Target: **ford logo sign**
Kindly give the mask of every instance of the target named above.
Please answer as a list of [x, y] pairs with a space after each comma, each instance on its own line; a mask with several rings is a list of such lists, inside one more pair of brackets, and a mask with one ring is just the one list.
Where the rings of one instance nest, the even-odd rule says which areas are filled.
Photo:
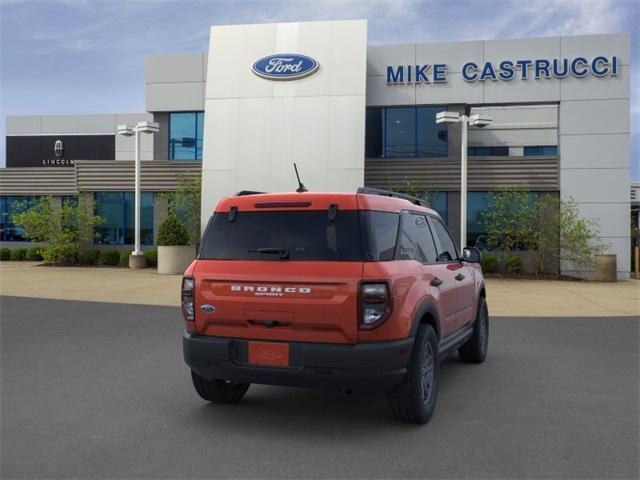
[[283, 53], [281, 54], [270, 55], [259, 59], [253, 63], [252, 68], [253, 73], [262, 78], [274, 80], [291, 80], [298, 79], [309, 76], [317, 71], [319, 67], [318, 62], [312, 58], [304, 55]]

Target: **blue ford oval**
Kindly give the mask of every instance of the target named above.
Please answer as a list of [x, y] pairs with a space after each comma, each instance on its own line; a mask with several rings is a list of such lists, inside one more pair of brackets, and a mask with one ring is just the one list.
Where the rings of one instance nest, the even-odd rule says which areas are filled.
[[266, 56], [259, 59], [253, 63], [252, 68], [253, 73], [262, 78], [274, 80], [292, 80], [302, 78], [310, 75], [318, 71], [319, 65], [315, 59], [304, 55], [283, 53]]

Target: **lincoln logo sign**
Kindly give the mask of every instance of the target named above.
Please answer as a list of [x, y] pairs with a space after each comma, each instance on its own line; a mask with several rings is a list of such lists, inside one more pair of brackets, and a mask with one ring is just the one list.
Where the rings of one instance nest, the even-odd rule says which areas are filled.
[[318, 70], [319, 66], [318, 62], [312, 58], [304, 55], [294, 54], [276, 54], [260, 58], [251, 65], [253, 73], [262, 78], [274, 80], [293, 80], [306, 77], [314, 73]]
[[[606, 56], [601, 55], [590, 58], [579, 56], [571, 58], [503, 60], [496, 62], [467, 62], [462, 65], [459, 70], [464, 81], [468, 82], [501, 81], [522, 80], [559, 79], [571, 76], [575, 78], [617, 76], [620, 69], [620, 59], [616, 56]], [[391, 85], [400, 84], [414, 84], [447, 83], [448, 66], [442, 62], [438, 64], [427, 64], [387, 66], [386, 75], [387, 84]]]
[[63, 141], [59, 139], [54, 142], [54, 152], [55, 156], [59, 159], [63, 156], [64, 152], [64, 146]]

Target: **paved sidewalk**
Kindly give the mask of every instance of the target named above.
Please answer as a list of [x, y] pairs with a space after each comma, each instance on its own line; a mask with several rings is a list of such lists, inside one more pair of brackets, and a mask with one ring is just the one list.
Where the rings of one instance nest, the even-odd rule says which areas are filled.
[[76, 300], [166, 306], [175, 306], [180, 304], [180, 293], [181, 277], [177, 275], [158, 275], [154, 269], [131, 270], [127, 268], [107, 267], [52, 267], [30, 262], [0, 262], [0, 295], [68, 300]]
[[[0, 295], [70, 300], [77, 300], [165, 306], [179, 306], [180, 276], [155, 274], [155, 270], [149, 269], [135, 271], [123, 268], [59, 267], [46, 267], [30, 262], [0, 262]], [[487, 289], [489, 308], [493, 316], [526, 316], [555, 317], [640, 315], [640, 281], [635, 280], [613, 283], [599, 283], [595, 282], [487, 279]]]

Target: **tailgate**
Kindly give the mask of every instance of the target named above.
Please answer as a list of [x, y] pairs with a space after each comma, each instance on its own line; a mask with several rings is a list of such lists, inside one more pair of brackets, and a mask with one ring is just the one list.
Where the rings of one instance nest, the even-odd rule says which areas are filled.
[[[356, 261], [318, 261], [198, 260], [196, 270], [195, 306], [196, 332], [203, 335], [281, 341], [332, 343], [356, 343], [358, 330], [357, 309], [357, 291], [362, 272], [363, 263]], [[207, 312], [202, 309], [203, 304], [214, 307], [213, 311]]]

